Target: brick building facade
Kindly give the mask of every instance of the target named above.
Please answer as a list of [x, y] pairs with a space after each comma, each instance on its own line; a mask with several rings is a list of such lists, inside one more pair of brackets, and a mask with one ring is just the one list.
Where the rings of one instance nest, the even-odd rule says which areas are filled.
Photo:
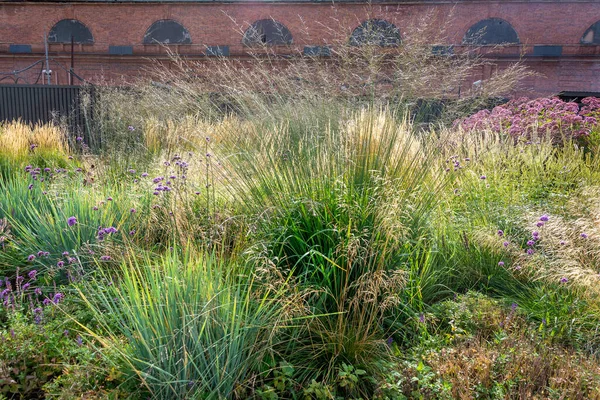
[[[500, 66], [522, 59], [540, 75], [525, 82], [532, 95], [544, 95], [568, 92], [600, 93], [600, 0], [444, 0], [380, 1], [369, 3], [354, 1], [287, 0], [271, 1], [241, 0], [218, 1], [198, 0], [163, 1], [141, 0], [121, 1], [3, 1], [0, 8], [0, 83], [43, 83], [45, 76], [41, 73], [45, 66], [45, 37], [48, 37], [48, 50], [53, 84], [68, 84], [72, 55], [76, 75], [92, 82], [123, 82], [140, 74], [152, 58], [167, 60], [167, 48], [193, 59], [202, 59], [217, 54], [232, 57], [245, 57], [254, 39], [273, 46], [275, 52], [286, 54], [319, 53], [340, 38], [362, 40], [368, 21], [385, 24], [399, 40], [425, 19], [434, 26], [444, 26], [444, 40], [435, 39], [432, 45], [461, 47], [470, 45], [472, 41], [479, 45], [503, 43], [504, 47], [490, 49], [488, 56]], [[492, 73], [492, 67], [480, 71], [481, 79]], [[36, 64], [23, 72], [12, 73]], [[277, 21], [270, 26], [263, 21]], [[272, 36], [276, 28], [280, 37]]]

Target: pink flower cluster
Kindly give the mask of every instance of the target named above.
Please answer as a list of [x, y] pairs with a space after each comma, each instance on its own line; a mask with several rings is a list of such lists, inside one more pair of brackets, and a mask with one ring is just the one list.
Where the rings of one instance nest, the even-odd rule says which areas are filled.
[[514, 99], [503, 105], [495, 107], [492, 111], [482, 110], [473, 115], [455, 123], [467, 130], [490, 129], [496, 132], [507, 133], [516, 139], [521, 138], [529, 140], [535, 137], [549, 137], [556, 141], [560, 141], [562, 137], [569, 138], [578, 138], [584, 136], [588, 136], [593, 128], [598, 126], [600, 115], [600, 98], [589, 97], [582, 100], [582, 107], [573, 102], [565, 102], [556, 97], [551, 98], [540, 98], [533, 100], [525, 98]]

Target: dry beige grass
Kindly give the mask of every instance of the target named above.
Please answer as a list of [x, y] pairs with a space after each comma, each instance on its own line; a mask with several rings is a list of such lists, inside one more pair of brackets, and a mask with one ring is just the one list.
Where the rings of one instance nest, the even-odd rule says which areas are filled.
[[0, 152], [6, 154], [17, 156], [24, 155], [31, 151], [34, 147], [39, 149], [69, 153], [69, 148], [65, 134], [59, 127], [52, 125], [36, 125], [32, 126], [19, 121], [13, 121], [0, 125]]

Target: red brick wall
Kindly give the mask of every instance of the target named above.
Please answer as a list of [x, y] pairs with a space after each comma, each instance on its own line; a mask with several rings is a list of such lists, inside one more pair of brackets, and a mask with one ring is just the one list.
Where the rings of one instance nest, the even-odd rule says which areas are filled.
[[[294, 50], [301, 50], [304, 45], [315, 45], [334, 42], [337, 36], [345, 40], [364, 19], [377, 18], [385, 19], [395, 24], [405, 37], [423, 20], [429, 21], [431, 27], [445, 26], [444, 39], [432, 38], [437, 43], [459, 44], [468, 28], [482, 19], [494, 17], [508, 21], [515, 29], [523, 46], [508, 50], [509, 56], [498, 60], [500, 64], [515, 61], [521, 51], [531, 54], [533, 45], [563, 45], [563, 57], [550, 59], [527, 58], [528, 65], [545, 75], [526, 82], [539, 94], [551, 94], [562, 90], [575, 91], [600, 91], [600, 46], [579, 45], [582, 35], [592, 24], [600, 19], [600, 1], [516, 1], [464, 1], [450, 2], [432, 0], [372, 5], [349, 3], [329, 4], [307, 3], [157, 3], [150, 4], [128, 3], [111, 4], [61, 3], [0, 3], [0, 73], [18, 69], [42, 58], [44, 51], [43, 37], [55, 23], [63, 19], [78, 19], [90, 29], [94, 37], [94, 45], [75, 45], [75, 71], [90, 80], [122, 80], [121, 75], [132, 77], [140, 73], [140, 68], [149, 63], [142, 58], [166, 52], [159, 45], [142, 45], [143, 36], [150, 25], [158, 19], [174, 19], [186, 27], [192, 38], [192, 45], [172, 46], [180, 54], [200, 55], [207, 45], [229, 45], [233, 56], [244, 54], [245, 50], [241, 43], [242, 32], [255, 20], [273, 18], [287, 26], [294, 38]], [[68, 66], [70, 45], [52, 44], [50, 50], [52, 56], [61, 59], [63, 65]], [[107, 54], [109, 45], [133, 45], [134, 56], [111, 56]], [[9, 44], [31, 44], [33, 55], [8, 54]], [[26, 74], [21, 74], [23, 82], [32, 83], [40, 73], [37, 65]], [[67, 83], [67, 74], [63, 71], [55, 74], [52, 80], [62, 84]], [[9, 77], [0, 83], [7, 83], [13, 78]]]

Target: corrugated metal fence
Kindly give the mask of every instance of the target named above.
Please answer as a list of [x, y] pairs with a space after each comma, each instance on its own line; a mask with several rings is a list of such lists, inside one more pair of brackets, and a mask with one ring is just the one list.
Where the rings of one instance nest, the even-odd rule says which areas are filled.
[[27, 123], [36, 123], [65, 122], [72, 132], [85, 132], [85, 114], [82, 109], [81, 99], [84, 92], [90, 92], [93, 88], [77, 86], [39, 85], [0, 85], [0, 121], [7, 121], [20, 120]]

